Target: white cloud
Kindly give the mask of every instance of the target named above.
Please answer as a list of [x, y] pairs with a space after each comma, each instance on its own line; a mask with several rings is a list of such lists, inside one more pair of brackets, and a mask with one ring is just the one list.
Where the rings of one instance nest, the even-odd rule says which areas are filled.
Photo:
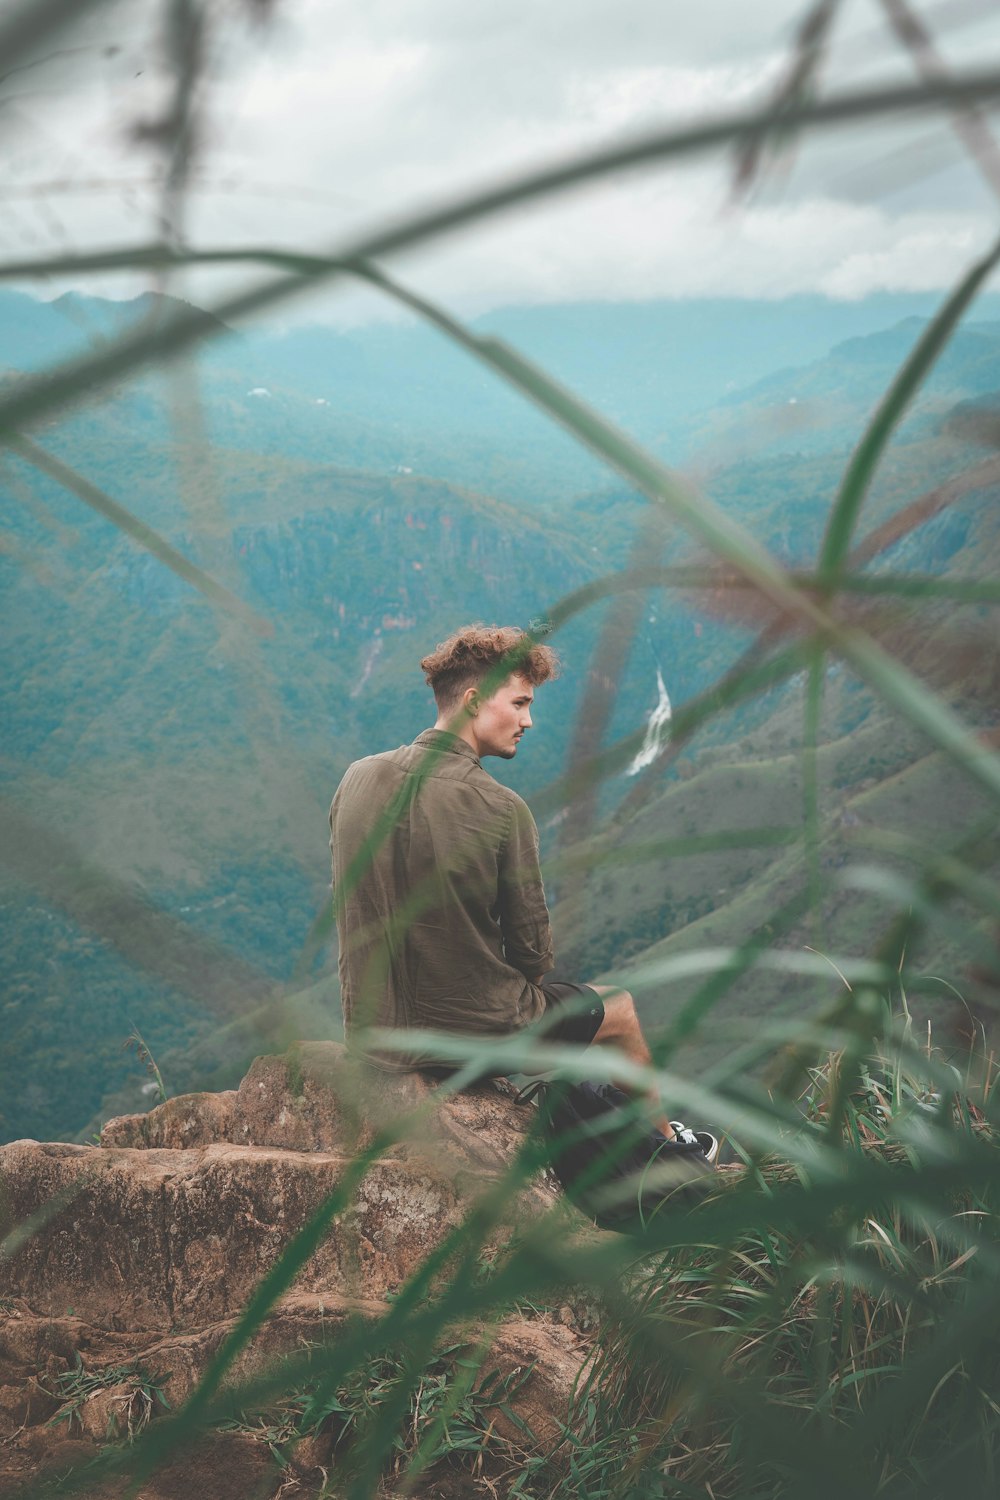
[[878, 290], [926, 290], [940, 286], [942, 281], [955, 283], [969, 267], [974, 255], [985, 251], [986, 243], [976, 243], [976, 235], [970, 226], [962, 225], [950, 230], [940, 224], [931, 229], [915, 229], [909, 232], [895, 224], [889, 246], [883, 249], [868, 249], [847, 254], [833, 270], [819, 279], [819, 289], [838, 299], [855, 300]]
[[[357, 231], [515, 172], [665, 121], [689, 121], [764, 99], [787, 60], [784, 50], [807, 0], [700, 0], [546, 0], [285, 0], [269, 33], [220, 32], [209, 86], [206, 140], [188, 210], [188, 233], [203, 245], [267, 243], [304, 250], [329, 250]], [[398, 257], [398, 269], [417, 285], [466, 310], [505, 301], [716, 294], [771, 296], [813, 288], [849, 298], [879, 286], [945, 286], [991, 232], [997, 208], [968, 171], [953, 170], [954, 148], [925, 150], [928, 124], [914, 120], [888, 127], [842, 131], [815, 141], [748, 206], [729, 210], [731, 164], [727, 156], [621, 176]], [[85, 67], [38, 73], [25, 96], [0, 114], [10, 149], [0, 170], [0, 187], [14, 188], [0, 231], [0, 254], [143, 240], [156, 232], [155, 155], [126, 145], [130, 125], [154, 113], [166, 87], [162, 57], [150, 38], [156, 4], [143, 2], [117, 11], [113, 53], [96, 37]], [[896, 52], [877, 4], [846, 0], [824, 86], [843, 87], [885, 76], [911, 77], [911, 64]], [[986, 62], [1000, 26], [958, 29], [943, 40], [954, 61]], [[351, 304], [330, 303], [328, 317], [370, 316], [371, 297]], [[30, 187], [59, 178], [63, 186], [31, 197]], [[116, 181], [112, 193], [93, 185], [96, 178]]]
[[400, 279], [469, 313], [506, 300], [527, 302], [581, 299], [631, 299], [722, 295], [773, 298], [819, 290], [838, 298], [854, 298], [876, 289], [931, 289], [952, 284], [996, 232], [990, 223], [970, 224], [967, 217], [923, 213], [894, 217], [871, 205], [850, 205], [826, 197], [726, 211], [722, 179], [701, 173], [680, 184], [673, 180], [603, 187], [557, 209], [550, 207], [399, 259]]

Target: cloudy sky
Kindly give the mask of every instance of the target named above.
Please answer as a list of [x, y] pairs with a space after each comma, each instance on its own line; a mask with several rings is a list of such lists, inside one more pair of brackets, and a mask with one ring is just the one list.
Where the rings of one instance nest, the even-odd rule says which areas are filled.
[[[809, 0], [334, 0], [274, 0], [267, 24], [249, 24], [247, 0], [215, 4], [197, 93], [198, 139], [180, 231], [195, 246], [270, 245], [331, 252], [356, 233], [513, 175], [652, 128], [703, 120], [765, 103], [783, 76]], [[389, 268], [410, 285], [467, 314], [511, 302], [714, 295], [770, 298], [810, 289], [849, 299], [878, 289], [944, 289], [989, 243], [1000, 220], [1000, 200], [987, 181], [992, 159], [974, 162], [958, 139], [949, 116], [939, 113], [817, 134], [770, 168], [748, 196], [733, 198], [733, 156], [718, 152], [678, 166], [660, 164], [557, 197], [394, 257]], [[0, 171], [0, 258], [9, 261], [75, 249], [141, 243], [160, 234], [164, 149], [136, 131], [163, 118], [173, 89], [164, 0], [108, 0], [71, 32], [49, 38], [0, 81], [0, 125], [6, 136]], [[916, 65], [887, 22], [893, 0], [840, 0], [820, 81], [827, 94], [916, 78]], [[1000, 21], [995, 0], [901, 0], [933, 32], [936, 55], [951, 70], [1000, 65]], [[340, 323], [382, 314], [382, 304], [331, 290], [302, 311]], [[224, 286], [202, 278], [188, 288], [203, 301]], [[87, 285], [107, 293], [138, 289], [121, 280]]]

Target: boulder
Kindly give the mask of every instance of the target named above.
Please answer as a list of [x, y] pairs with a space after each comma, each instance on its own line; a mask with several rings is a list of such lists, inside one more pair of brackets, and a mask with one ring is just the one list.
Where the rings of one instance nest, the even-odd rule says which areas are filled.
[[230, 1122], [236, 1090], [214, 1094], [204, 1093], [173, 1097], [146, 1114], [124, 1116], [109, 1120], [102, 1130], [100, 1139], [102, 1147], [145, 1148], [180, 1150], [230, 1140]]
[[354, 1152], [368, 1145], [377, 1131], [406, 1123], [395, 1154], [439, 1159], [444, 1150], [456, 1172], [470, 1169], [478, 1176], [505, 1172], [524, 1143], [531, 1111], [515, 1103], [517, 1091], [505, 1080], [487, 1081], [448, 1096], [427, 1076], [415, 1072], [395, 1074], [368, 1068], [349, 1057], [342, 1045], [331, 1042], [300, 1043], [283, 1056], [258, 1057], [236, 1091], [178, 1096], [144, 1114], [124, 1116], [108, 1121], [101, 1134], [102, 1148], [181, 1150], [224, 1142], [305, 1152]]
[[[109, 1121], [97, 1146], [21, 1141], [0, 1148], [0, 1239], [12, 1228], [0, 1266], [0, 1455], [0, 1487], [35, 1476], [51, 1461], [125, 1436], [187, 1399], [254, 1290], [301, 1228], [339, 1191], [345, 1200], [287, 1292], [236, 1359], [227, 1379], [238, 1384], [260, 1375], [284, 1354], [333, 1340], [360, 1316], [378, 1318], [413, 1272], [511, 1166], [524, 1146], [532, 1113], [502, 1081], [447, 1095], [422, 1076], [361, 1073], [336, 1043], [302, 1044], [283, 1057], [258, 1058], [236, 1091], [172, 1098], [149, 1112]], [[495, 1334], [481, 1376], [522, 1374], [512, 1408], [546, 1446], [557, 1441], [587, 1346], [580, 1329], [560, 1315], [508, 1319]], [[488, 1258], [506, 1241], [513, 1225], [557, 1205], [555, 1184], [543, 1179], [524, 1183], [483, 1248]], [[323, 1434], [299, 1441], [294, 1469], [279, 1480], [312, 1495], [322, 1483]], [[273, 1463], [242, 1442], [229, 1443], [242, 1494], [267, 1486]], [[151, 1500], [183, 1491], [186, 1458], [142, 1491]], [[74, 1375], [81, 1368], [100, 1377], [82, 1399]], [[494, 1431], [525, 1436], [498, 1407]], [[360, 1175], [354, 1161], [375, 1142], [380, 1149]], [[214, 1472], [218, 1446], [203, 1460]]]

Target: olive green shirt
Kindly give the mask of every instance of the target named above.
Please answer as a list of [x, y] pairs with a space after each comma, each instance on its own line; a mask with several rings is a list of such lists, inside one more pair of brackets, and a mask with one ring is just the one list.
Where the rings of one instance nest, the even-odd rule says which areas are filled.
[[[505, 1034], [540, 1017], [546, 1002], [536, 982], [553, 964], [550, 924], [540, 873], [537, 827], [523, 799], [488, 775], [470, 744], [445, 731], [426, 730], [410, 745], [354, 762], [345, 773], [329, 811], [342, 1004], [349, 1043], [364, 1026], [433, 1029], [479, 1036]], [[427, 1053], [376, 1054], [361, 1041], [361, 1051], [384, 1067], [413, 1067], [429, 1060]]]

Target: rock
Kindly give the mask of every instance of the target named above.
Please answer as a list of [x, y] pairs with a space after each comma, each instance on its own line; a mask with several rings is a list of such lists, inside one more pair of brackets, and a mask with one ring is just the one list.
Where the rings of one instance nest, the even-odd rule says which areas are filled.
[[319, 1431], [305, 1435], [297, 1440], [291, 1449], [290, 1458], [291, 1466], [297, 1475], [304, 1479], [309, 1478], [323, 1480], [324, 1474], [328, 1472], [333, 1458], [333, 1439], [330, 1433]]
[[56, 1477], [66, 1473], [77, 1465], [85, 1463], [94, 1457], [93, 1443], [85, 1439], [57, 1437], [42, 1433], [37, 1435], [34, 1442], [29, 1445], [34, 1451], [36, 1457], [41, 1459], [41, 1472], [47, 1476]]
[[29, 1426], [36, 1426], [52, 1417], [58, 1409], [58, 1403], [49, 1392], [42, 1387], [37, 1376], [31, 1376], [24, 1382], [8, 1385], [0, 1385], [0, 1442], [8, 1441], [18, 1432]]
[[[30, 1298], [35, 1309], [60, 1318], [71, 1309], [89, 1321], [112, 1318], [112, 1327], [192, 1329], [234, 1313], [289, 1241], [344, 1179], [358, 1150], [390, 1127], [402, 1136], [369, 1168], [342, 1217], [299, 1274], [299, 1290], [377, 1298], [397, 1289], [438, 1241], [459, 1223], [483, 1185], [504, 1173], [524, 1143], [530, 1112], [491, 1082], [449, 1098], [420, 1076], [360, 1073], [337, 1043], [304, 1044], [282, 1058], [258, 1058], [236, 1092], [171, 1099], [144, 1116], [123, 1117], [108, 1124], [99, 1147], [19, 1142], [0, 1148], [0, 1167], [10, 1221], [21, 1224], [41, 1211], [49, 1215], [44, 1234], [30, 1239], [2, 1274], [0, 1289]], [[519, 1216], [552, 1206], [553, 1188], [536, 1183], [520, 1193]]]
[[[507, 1321], [499, 1331], [484, 1362], [478, 1385], [493, 1375], [510, 1379], [517, 1389], [510, 1403], [520, 1421], [526, 1424], [541, 1448], [550, 1449], [560, 1442], [574, 1385], [580, 1373], [582, 1358], [581, 1339], [557, 1322], [521, 1320]], [[499, 1435], [521, 1444], [525, 1443], [525, 1433], [498, 1406], [487, 1410]]]
[[155, 1402], [142, 1385], [133, 1380], [124, 1380], [96, 1392], [74, 1410], [73, 1421], [81, 1433], [98, 1443], [119, 1438], [135, 1436], [147, 1425], [153, 1414]]
[[100, 1142], [103, 1147], [128, 1147], [158, 1149], [183, 1149], [231, 1139], [230, 1124], [236, 1092], [228, 1091], [216, 1094], [203, 1093], [174, 1097], [146, 1114], [119, 1117], [108, 1122], [101, 1132]]
[[[148, 1392], [157, 1386], [173, 1410], [186, 1401], [252, 1293], [299, 1230], [347, 1182], [344, 1204], [284, 1295], [235, 1361], [226, 1382], [237, 1385], [264, 1374], [280, 1357], [338, 1338], [348, 1320], [385, 1314], [389, 1299], [517, 1158], [533, 1113], [514, 1101], [511, 1087], [486, 1083], [450, 1097], [421, 1076], [361, 1073], [339, 1045], [301, 1044], [284, 1057], [258, 1058], [237, 1091], [172, 1099], [145, 1114], [109, 1121], [100, 1147], [21, 1141], [0, 1148], [0, 1239], [9, 1227], [31, 1225], [15, 1252], [0, 1262], [0, 1437], [0, 1485], [34, 1476], [47, 1461], [125, 1435], [156, 1414]], [[512, 1319], [496, 1333], [481, 1378], [515, 1379], [514, 1408], [544, 1446], [557, 1442], [586, 1349], [577, 1327], [555, 1318]], [[170, 1500], [174, 1494], [269, 1494], [280, 1482], [265, 1443], [217, 1433], [197, 1461], [189, 1455], [142, 1488], [142, 1500]], [[331, 1440], [322, 1433], [299, 1440], [283, 1482], [305, 1495], [318, 1494]], [[44, 1426], [65, 1403], [68, 1389], [58, 1378], [81, 1363], [88, 1372], [108, 1371], [108, 1383], [76, 1403], [73, 1425]], [[540, 1180], [522, 1187], [509, 1212], [515, 1222], [553, 1207], [558, 1195], [552, 1184]], [[386, 1147], [356, 1182], [354, 1159], [383, 1132]], [[493, 1430], [523, 1444], [525, 1435], [497, 1407]], [[511, 1232], [507, 1221], [488, 1240], [483, 1254], [493, 1256]], [[114, 1500], [128, 1487], [108, 1479], [95, 1495]]]
[[[167, 1463], [142, 1485], [134, 1500], [252, 1500], [270, 1500], [277, 1495], [281, 1482], [278, 1468], [267, 1446], [249, 1434], [237, 1432], [220, 1432], [182, 1453]], [[118, 1486], [109, 1492], [108, 1500], [124, 1500], [130, 1494], [128, 1484], [119, 1482]]]
[[257, 1058], [237, 1090], [219, 1094], [186, 1095], [166, 1101], [146, 1114], [125, 1116], [107, 1122], [101, 1134], [102, 1148], [185, 1149], [227, 1141], [249, 1146], [269, 1146], [301, 1152], [350, 1152], [367, 1147], [376, 1132], [407, 1118], [405, 1136], [395, 1151], [406, 1158], [423, 1153], [437, 1160], [445, 1150], [455, 1169], [497, 1174], [506, 1170], [524, 1143], [530, 1111], [514, 1103], [515, 1089], [504, 1080], [486, 1081], [449, 1097], [421, 1073], [392, 1074], [365, 1067], [349, 1057], [340, 1043], [300, 1043], [283, 1056]]
[[[0, 1271], [3, 1293], [30, 1299], [34, 1309], [58, 1318], [72, 1311], [87, 1321], [122, 1329], [194, 1328], [236, 1313], [291, 1239], [345, 1179], [351, 1159], [329, 1153], [298, 1153], [224, 1143], [189, 1151], [109, 1151], [102, 1148], [20, 1142], [0, 1149], [0, 1165], [9, 1212], [20, 1223], [38, 1213], [54, 1198], [64, 1204]], [[374, 1163], [347, 1202], [336, 1231], [325, 1236], [298, 1276], [299, 1289], [369, 1297], [396, 1291], [435, 1244], [460, 1222], [473, 1197], [446, 1161], [432, 1168], [386, 1157]]]

